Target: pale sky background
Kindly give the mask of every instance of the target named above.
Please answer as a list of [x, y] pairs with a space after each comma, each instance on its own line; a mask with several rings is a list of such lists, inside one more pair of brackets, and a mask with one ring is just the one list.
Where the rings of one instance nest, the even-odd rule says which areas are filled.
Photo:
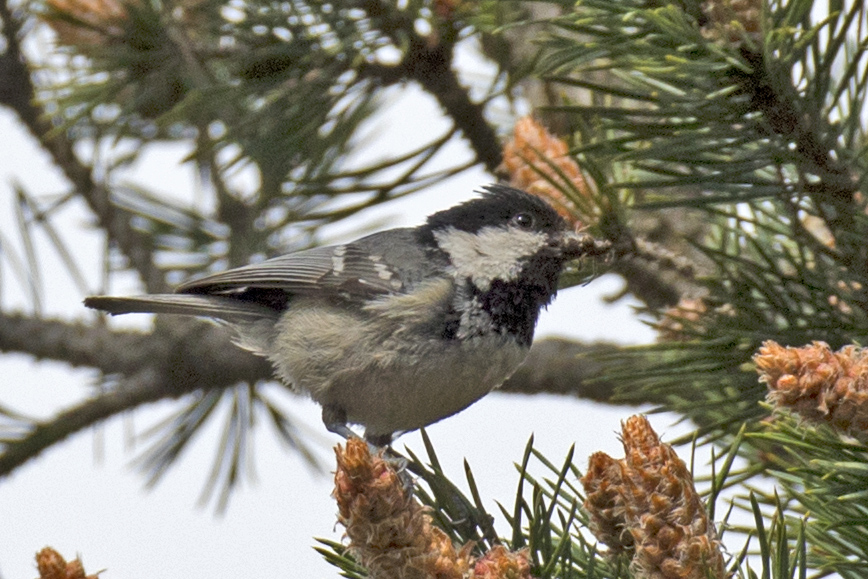
[[[331, 476], [314, 473], [300, 459], [280, 446], [267, 427], [256, 431], [256, 481], [236, 491], [225, 514], [215, 515], [213, 505], [196, 506], [212, 462], [222, 422], [214, 419], [179, 463], [155, 489], [145, 489], [145, 478], [130, 465], [137, 452], [129, 443], [129, 431], [141, 432], [178, 407], [171, 401], [145, 407], [70, 438], [0, 481], [0, 578], [29, 579], [36, 577], [34, 554], [48, 544], [69, 559], [80, 554], [89, 573], [105, 569], [102, 579], [195, 578], [199, 577], [334, 578], [340, 575], [313, 550], [314, 536], [340, 540], [342, 530], [336, 525]], [[427, 429], [444, 467], [455, 481], [463, 481], [463, 459], [469, 460], [487, 508], [498, 515], [496, 500], [511, 503], [518, 479], [514, 466], [532, 433], [538, 449], [558, 464], [572, 444], [576, 444], [576, 463], [584, 466], [588, 455], [601, 449], [619, 458], [623, 453], [616, 436], [621, 422], [637, 410], [557, 397], [492, 394], [462, 413]], [[541, 319], [537, 336], [558, 335], [635, 344], [653, 341], [653, 332], [635, 317], [630, 299], [609, 306], [600, 299], [621, 289], [620, 279], [606, 276], [587, 286], [564, 291]], [[0, 404], [24, 413], [46, 418], [86, 397], [97, 374], [55, 363], [43, 363], [22, 355], [1, 355], [0, 360]], [[0, 114], [0, 241], [20, 248], [11, 183], [18, 181], [33, 195], [66, 192], [68, 185], [6, 109]], [[382, 209], [361, 214], [344, 232], [385, 215], [392, 225], [418, 225], [427, 214], [471, 197], [473, 190], [493, 179], [479, 168]], [[392, 92], [396, 100], [387, 119], [376, 120], [380, 141], [405, 151], [444, 126], [435, 103], [410, 86]], [[129, 171], [127, 178], [168, 195], [191, 195], [194, 171], [178, 164], [186, 150], [176, 145], [149, 153]], [[78, 201], [57, 220], [94, 291], [98, 290], [102, 240], [87, 209]], [[86, 319], [93, 315], [80, 304], [83, 296], [75, 287], [42, 237], [38, 255], [43, 264], [46, 313], [64, 319]], [[318, 406], [305, 399], [286, 396], [284, 406], [313, 432], [325, 464], [333, 464], [331, 447], [341, 440], [323, 429]], [[4, 307], [30, 308], [4, 257], [0, 265], [0, 292]], [[656, 415], [650, 418], [657, 431], [668, 440], [689, 429], [689, 425], [673, 426], [674, 416]], [[401, 437], [394, 446], [425, 455], [418, 432]], [[132, 276], [113, 285], [113, 292], [136, 291]], [[150, 317], [131, 315], [119, 322], [147, 327]], [[463, 141], [452, 146], [453, 155], [467, 156]], [[504, 520], [498, 517], [497, 530], [508, 533]], [[477, 75], [487, 72], [476, 60]]]

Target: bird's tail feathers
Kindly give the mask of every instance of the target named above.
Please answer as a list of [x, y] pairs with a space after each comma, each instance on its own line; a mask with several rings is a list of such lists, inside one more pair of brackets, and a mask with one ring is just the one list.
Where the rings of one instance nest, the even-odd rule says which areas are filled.
[[208, 317], [231, 321], [252, 321], [275, 316], [275, 311], [255, 303], [217, 296], [176, 294], [155, 294], [131, 297], [93, 296], [84, 299], [84, 306], [103, 311], [113, 315], [132, 313], [150, 313], [188, 315]]

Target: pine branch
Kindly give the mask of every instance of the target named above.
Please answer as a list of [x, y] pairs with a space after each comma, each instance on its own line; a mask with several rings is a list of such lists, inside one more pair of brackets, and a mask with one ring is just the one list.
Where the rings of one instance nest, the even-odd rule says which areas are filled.
[[561, 338], [548, 338], [535, 341], [530, 353], [523, 365], [501, 386], [500, 390], [504, 392], [527, 394], [543, 393], [565, 395], [602, 402], [611, 402], [615, 394], [616, 382], [608, 379], [605, 374], [605, 368], [596, 358], [619, 351], [619, 346], [603, 343], [588, 344]]
[[390, 84], [410, 79], [419, 82], [425, 90], [434, 96], [455, 125], [461, 130], [478, 158], [490, 172], [494, 172], [502, 160], [500, 142], [493, 128], [484, 117], [484, 106], [471, 101], [467, 88], [462, 87], [452, 66], [455, 39], [449, 30], [423, 37], [416, 32], [413, 20], [394, 6], [393, 2], [378, 0], [365, 0], [362, 4], [367, 13], [381, 22], [385, 33], [391, 37], [396, 46], [407, 46], [402, 62], [396, 66], [366, 65], [359, 70], [363, 74], [374, 76]]
[[22, 437], [7, 442], [0, 458], [0, 477], [72, 434], [110, 417], [148, 402], [179, 397], [194, 391], [220, 390], [244, 381], [268, 380], [272, 374], [271, 367], [265, 360], [231, 345], [224, 331], [209, 325], [180, 320], [164, 321], [153, 335], [132, 332], [112, 331], [104, 327], [29, 318], [21, 315], [1, 314], [0, 319], [0, 351], [28, 353], [42, 359], [50, 359], [80, 366], [96, 368], [106, 374], [125, 376], [114, 389], [100, 394], [40, 424]]
[[221, 387], [230, 385], [240, 380], [257, 380], [271, 378], [270, 366], [262, 359], [232, 345], [223, 329], [207, 324], [178, 319], [161, 321], [158, 330], [151, 334], [133, 331], [113, 330], [102, 324], [93, 325], [32, 317], [22, 314], [0, 313], [0, 351], [27, 353], [37, 358], [67, 363], [74, 367], [90, 367], [107, 374], [123, 374], [137, 372], [148, 366], [160, 367], [174, 360], [196, 360], [198, 369], [194, 371], [190, 368], [177, 372], [188, 376], [187, 383], [194, 382], [204, 386]]
[[74, 151], [72, 142], [62, 133], [54, 130], [50, 123], [46, 112], [38, 103], [35, 89], [20, 42], [21, 24], [9, 6], [7, 0], [0, 0], [0, 19], [6, 44], [5, 51], [0, 57], [0, 103], [12, 109], [30, 132], [50, 155], [55, 163], [86, 202], [111, 240], [130, 261], [131, 265], [139, 274], [148, 291], [157, 292], [166, 287], [162, 273], [154, 264], [148, 238], [131, 227], [127, 215], [113, 206], [110, 193], [105, 187], [94, 182], [90, 168], [83, 164]]
[[[107, 374], [124, 374], [138, 371], [150, 365], [162, 366], [172, 359], [197, 360], [197, 366], [210, 368], [207, 373], [199, 372], [196, 382], [213, 387], [224, 387], [241, 380], [255, 381], [268, 379], [273, 375], [266, 361], [231, 344], [225, 331], [221, 328], [207, 324], [162, 320], [161, 331], [149, 334], [135, 331], [113, 330], [104, 325], [93, 325], [30, 317], [23, 314], [0, 313], [0, 351], [26, 353], [37, 358], [67, 363], [74, 367], [90, 367]], [[610, 401], [615, 385], [601, 377], [603, 366], [590, 357], [614, 353], [620, 348], [610, 344], [587, 344], [561, 338], [546, 338], [536, 341], [526, 361], [502, 387], [502, 391], [525, 394], [545, 393], [570, 395], [602, 402]]]
[[159, 384], [156, 370], [150, 368], [124, 379], [119, 387], [111, 392], [101, 394], [57, 415], [48, 421], [35, 424], [26, 435], [19, 439], [5, 442], [0, 458], [0, 479], [8, 475], [18, 467], [37, 456], [42, 452], [70, 436], [107, 418], [149, 402], [154, 402], [166, 397], [166, 391], [154, 385]]

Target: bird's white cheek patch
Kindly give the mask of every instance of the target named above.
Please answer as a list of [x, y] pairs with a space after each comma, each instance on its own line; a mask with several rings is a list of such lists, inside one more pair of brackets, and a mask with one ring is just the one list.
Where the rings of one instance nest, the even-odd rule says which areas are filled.
[[475, 234], [450, 227], [442, 231], [435, 231], [434, 235], [440, 248], [448, 254], [458, 276], [470, 278], [478, 288], [484, 290], [489, 288], [493, 280], [498, 279], [506, 281], [516, 279], [520, 272], [524, 260], [533, 256], [548, 243], [548, 236], [542, 232], [524, 230], [513, 227], [485, 227]]

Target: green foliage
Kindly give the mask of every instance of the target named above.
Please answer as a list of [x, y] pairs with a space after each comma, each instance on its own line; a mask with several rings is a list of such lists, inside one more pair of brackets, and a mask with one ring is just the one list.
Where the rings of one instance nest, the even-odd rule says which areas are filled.
[[[798, 530], [810, 547], [806, 554], [810, 568], [826, 572], [835, 572], [848, 579], [864, 578], [868, 572], [868, 450], [863, 443], [842, 439], [839, 434], [824, 426], [808, 426], [792, 415], [779, 411], [764, 429], [748, 437], [769, 465], [768, 473], [774, 476], [779, 486], [790, 501], [786, 510], [775, 515], [778, 524], [788, 526], [791, 534]], [[756, 501], [773, 507], [781, 500], [769, 492], [756, 491]]]
[[358, 564], [349, 552], [349, 548], [339, 542], [320, 538], [316, 540], [321, 546], [315, 547], [316, 551], [320, 553], [325, 560], [340, 570], [342, 576], [351, 579], [364, 579], [369, 577], [367, 569]]
[[[808, 576], [807, 553], [807, 542], [805, 532], [804, 520], [797, 521], [794, 527], [788, 526], [785, 521], [785, 507], [776, 499], [770, 524], [767, 529], [767, 519], [756, 496], [751, 494], [749, 498], [750, 509], [755, 523], [755, 532], [759, 550], [758, 562], [760, 574], [756, 572], [757, 561], [747, 560], [747, 544], [739, 559], [737, 577], [751, 579], [804, 579]], [[795, 537], [791, 534], [795, 529]]]
[[594, 96], [588, 104], [568, 102], [556, 109], [579, 125], [574, 152], [582, 162], [602, 168], [594, 173], [600, 191], [630, 191], [633, 210], [650, 211], [670, 206], [689, 209], [710, 228], [699, 248], [711, 265], [702, 278], [704, 312], [698, 320], [683, 320], [682, 340], [627, 351], [609, 359], [606, 379], [619, 381], [621, 401], [654, 401], [695, 421], [708, 435], [734, 434], [743, 423], [763, 416], [756, 403], [765, 397], [750, 360], [764, 339], [796, 346], [820, 339], [836, 347], [868, 338], [865, 295], [868, 254], [860, 240], [868, 234], [865, 196], [858, 192], [866, 174], [865, 141], [861, 118], [868, 75], [863, 65], [866, 40], [859, 36], [866, 17], [862, 2], [838, 7], [824, 16], [808, 2], [772, 3], [758, 15], [760, 31], [721, 37], [705, 8], [643, 2], [579, 2], [575, 10], [553, 21], [552, 34], [541, 40], [540, 75], [561, 86], [591, 89]]
[[309, 446], [308, 437], [303, 433], [294, 419], [282, 409], [275, 396], [261, 385], [241, 384], [233, 388], [197, 393], [169, 416], [140, 435], [141, 439], [149, 444], [136, 459], [136, 465], [147, 477], [149, 486], [157, 484], [173, 465], [183, 452], [189, 449], [200, 428], [223, 409], [226, 415], [222, 421], [224, 425], [212, 468], [200, 498], [202, 505], [215, 499], [218, 512], [225, 510], [232, 492], [243, 482], [246, 472], [252, 469], [253, 438], [256, 428], [261, 422], [273, 428], [279, 440], [298, 453], [313, 467], [323, 470], [314, 450]]
[[[438, 23], [425, 3], [411, 2], [400, 8], [389, 2], [329, 3], [303, 1], [230, 4], [208, 0], [188, 5], [158, 2], [130, 2], [117, 6], [118, 14], [74, 15], [46, 5], [44, 16], [81, 31], [60, 47], [67, 56], [63, 73], [48, 74], [39, 94], [62, 131], [78, 141], [122, 141], [132, 153], [105, 161], [108, 183], [113, 171], [134, 162], [150, 144], [171, 140], [195, 144], [189, 159], [195, 163], [217, 203], [216, 216], [180, 208], [140, 187], [113, 188], [114, 202], [134, 216], [138, 227], [151, 236], [162, 265], [181, 268], [186, 275], [220, 261], [243, 265], [256, 253], [270, 254], [311, 245], [318, 227], [417, 190], [467, 168], [465, 162], [434, 169], [431, 162], [456, 133], [455, 128], [426, 143], [388, 159], [360, 162], [371, 137], [370, 118], [380, 109], [388, 87], [407, 78], [409, 69], [405, 65], [418, 22]], [[255, 192], [236, 186], [232, 177], [245, 170], [258, 181]], [[454, 42], [465, 24], [454, 22]]]
[[[532, 566], [532, 576], [538, 579], [614, 579], [630, 577], [625, 564], [630, 561], [612, 561], [600, 555], [595, 544], [582, 529], [588, 522], [580, 508], [583, 498], [577, 486], [580, 471], [573, 462], [572, 448], [561, 466], [554, 465], [533, 447], [533, 438], [529, 439], [521, 465], [517, 465], [519, 479], [514, 506], [510, 509], [499, 505], [508, 526], [506, 534], [499, 534], [493, 526], [494, 519], [486, 510], [469, 465], [465, 463], [466, 485], [469, 495], [452, 482], [442, 469], [427, 435], [423, 435], [428, 453], [427, 464], [411, 453], [407, 469], [418, 477], [412, 492], [421, 503], [431, 508], [430, 514], [435, 524], [444, 531], [457, 547], [473, 541], [475, 555], [479, 556], [496, 544], [501, 544], [512, 550], [527, 549]], [[332, 564], [339, 568], [344, 576], [359, 579], [367, 576], [342, 544], [318, 538], [321, 546], [316, 549]], [[531, 474], [532, 461], [534, 470], [543, 470], [540, 479]]]

